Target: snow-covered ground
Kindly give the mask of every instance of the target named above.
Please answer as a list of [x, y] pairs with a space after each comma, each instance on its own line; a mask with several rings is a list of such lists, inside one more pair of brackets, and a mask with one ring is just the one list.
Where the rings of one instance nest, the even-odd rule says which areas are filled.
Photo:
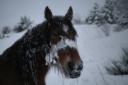
[[[74, 26], [75, 27], [78, 33], [78, 46], [81, 57], [84, 62], [84, 68], [81, 76], [77, 79], [66, 79], [64, 78], [53, 68], [50, 70], [46, 78], [46, 85], [128, 85], [128, 77], [127, 75], [123, 76], [116, 76], [110, 75], [106, 72], [105, 67], [111, 65], [111, 60], [117, 60], [120, 58], [121, 52], [121, 48], [123, 48], [128, 47], [128, 30], [124, 30], [126, 31], [112, 33], [110, 36], [106, 37], [104, 35], [101, 30], [95, 27], [97, 26], [81, 25]], [[3, 39], [0, 40], [0, 54], [7, 48], [11, 45], [25, 33], [26, 32], [21, 32], [23, 33], [13, 34], [12, 33], [11, 37]]]

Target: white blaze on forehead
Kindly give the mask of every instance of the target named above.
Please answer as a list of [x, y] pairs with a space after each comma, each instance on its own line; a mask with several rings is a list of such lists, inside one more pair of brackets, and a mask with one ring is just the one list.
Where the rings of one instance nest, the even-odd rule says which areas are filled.
[[77, 45], [76, 41], [71, 40], [67, 39], [65, 41], [66, 45], [72, 48], [73, 48], [77, 49]]
[[62, 37], [61, 41], [57, 43], [57, 44], [52, 46], [50, 50], [50, 53], [46, 55], [45, 59], [47, 63], [47, 64], [56, 63], [54, 60], [55, 58], [58, 59], [58, 51], [61, 49], [65, 49], [67, 47], [73, 48], [77, 49], [77, 45], [76, 41], [71, 40], [67, 39], [66, 39]]
[[64, 32], [67, 32], [69, 28], [67, 25], [63, 24], [63, 28]]

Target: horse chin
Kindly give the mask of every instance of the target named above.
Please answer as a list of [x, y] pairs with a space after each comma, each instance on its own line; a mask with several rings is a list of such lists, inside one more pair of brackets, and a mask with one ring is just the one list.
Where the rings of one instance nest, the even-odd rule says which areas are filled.
[[81, 73], [75, 72], [77, 73], [70, 73], [70, 78], [76, 78], [80, 77]]
[[66, 78], [70, 78], [74, 79], [75, 78], [79, 78], [80, 77], [80, 73], [69, 73], [65, 75]]

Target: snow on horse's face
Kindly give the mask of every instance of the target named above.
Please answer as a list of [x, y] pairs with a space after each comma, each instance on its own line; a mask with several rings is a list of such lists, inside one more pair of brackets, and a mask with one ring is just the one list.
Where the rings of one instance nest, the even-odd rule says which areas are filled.
[[76, 40], [77, 33], [73, 26], [71, 22], [73, 15], [73, 11], [71, 7], [69, 9], [65, 16], [53, 16], [51, 10], [47, 7], [46, 6], [45, 13], [45, 17], [48, 23], [47, 22], [49, 33], [50, 31], [50, 47], [51, 45], [50, 51], [50, 55], [49, 53], [50, 58], [48, 58], [47, 56], [46, 61], [51, 63], [54, 58], [56, 62], [56, 64], [58, 68], [65, 76], [66, 77], [72, 78], [76, 78], [80, 76], [82, 68], [83, 68], [83, 64], [77, 49], [77, 45]]

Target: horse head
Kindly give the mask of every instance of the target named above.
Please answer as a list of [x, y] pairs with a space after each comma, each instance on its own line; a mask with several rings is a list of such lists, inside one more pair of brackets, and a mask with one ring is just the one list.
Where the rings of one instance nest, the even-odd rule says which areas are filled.
[[50, 51], [48, 55], [46, 57], [46, 61], [51, 63], [51, 58], [56, 61], [57, 68], [61, 70], [60, 71], [66, 76], [64, 77], [72, 78], [76, 78], [80, 76], [81, 74], [81, 72], [83, 68], [83, 63], [80, 57], [77, 46], [77, 42], [76, 37], [77, 37], [77, 33], [71, 21], [72, 21], [73, 15], [73, 11], [72, 7], [69, 8], [67, 14], [66, 12], [65, 16], [53, 16], [52, 12], [51, 11], [48, 7], [46, 7], [44, 12], [47, 23], [47, 29], [49, 33], [49, 37], [50, 43], [49, 41], [50, 47]]

